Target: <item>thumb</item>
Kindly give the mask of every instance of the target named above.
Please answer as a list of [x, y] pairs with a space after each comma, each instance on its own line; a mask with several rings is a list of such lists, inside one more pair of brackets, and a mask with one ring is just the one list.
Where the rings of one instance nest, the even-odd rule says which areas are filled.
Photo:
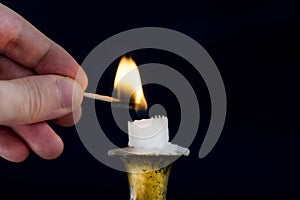
[[33, 76], [7, 81], [0, 81], [0, 124], [4, 125], [15, 124], [28, 124], [58, 118], [71, 112], [80, 106], [83, 97], [83, 93], [82, 89], [78, 83], [72, 79], [56, 75], [42, 75], [40, 76]]

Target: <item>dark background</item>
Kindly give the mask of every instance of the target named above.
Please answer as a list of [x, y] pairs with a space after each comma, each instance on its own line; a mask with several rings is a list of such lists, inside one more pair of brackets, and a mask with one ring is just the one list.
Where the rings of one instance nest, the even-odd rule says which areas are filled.
[[[209, 100], [201, 100], [203, 117], [198, 135], [190, 147], [191, 155], [177, 160], [170, 177], [168, 189], [168, 199], [222, 199], [226, 198], [267, 199], [290, 199], [300, 197], [300, 145], [298, 103], [296, 96], [299, 91], [298, 75], [300, 46], [299, 15], [299, 8], [296, 2], [271, 0], [234, 0], [201, 2], [197, 4], [170, 2], [140, 1], [105, 2], [84, 0], [75, 2], [35, 1], [1, 1], [17, 12], [48, 36], [63, 47], [64, 47], [80, 64], [94, 47], [107, 38], [122, 31], [137, 27], [154, 26], [169, 28], [182, 32], [199, 42], [211, 56], [217, 65], [223, 78], [227, 93], [228, 107], [226, 123], [219, 141], [211, 153], [203, 159], [199, 159], [197, 155], [207, 128], [209, 113]], [[52, 124], [52, 126], [65, 142], [65, 149], [62, 155], [54, 160], [44, 160], [33, 154], [23, 163], [17, 164], [0, 159], [0, 199], [10, 197], [21, 197], [34, 199], [55, 198], [62, 196], [68, 198], [81, 196], [96, 199], [129, 199], [126, 174], [110, 168], [100, 163], [86, 150], [74, 128], [63, 128]], [[145, 51], [132, 53], [138, 64], [161, 58], [163, 63], [176, 67], [176, 55], [167, 55], [173, 62], [169, 62], [158, 52], [149, 52]], [[206, 91], [199, 77], [199, 87], [188, 67], [181, 71], [193, 84], [198, 96]], [[124, 135], [112, 138], [116, 144], [126, 144]], [[154, 101], [154, 86], [145, 92]], [[176, 130], [176, 117], [172, 117], [170, 129]], [[111, 79], [114, 71], [106, 72]], [[160, 87], [162, 93], [169, 94]], [[170, 112], [176, 113], [177, 108]], [[172, 99], [172, 105], [177, 102]], [[112, 88], [108, 85], [107, 90]]]

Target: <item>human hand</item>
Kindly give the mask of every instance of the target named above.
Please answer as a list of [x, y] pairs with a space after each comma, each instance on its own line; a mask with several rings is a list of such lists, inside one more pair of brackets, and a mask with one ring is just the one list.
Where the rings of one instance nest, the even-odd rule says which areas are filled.
[[47, 159], [53, 159], [60, 155], [63, 149], [63, 143], [61, 139], [51, 128], [46, 121], [51, 120], [60, 125], [67, 126], [73, 125], [81, 117], [81, 104], [83, 96], [83, 92], [87, 86], [87, 79], [86, 75], [75, 60], [61, 47], [49, 39], [18, 14], [1, 4], [0, 5], [0, 156], [8, 160], [15, 162], [20, 162], [26, 159], [29, 155], [30, 149], [41, 157]]

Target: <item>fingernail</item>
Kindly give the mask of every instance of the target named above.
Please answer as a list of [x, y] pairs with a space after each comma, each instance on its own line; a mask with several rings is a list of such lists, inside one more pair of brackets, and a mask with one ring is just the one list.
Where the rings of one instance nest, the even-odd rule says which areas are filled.
[[82, 102], [83, 94], [82, 89], [77, 82], [69, 78], [60, 78], [62, 79], [58, 79], [57, 84], [60, 93], [61, 99], [61, 106], [64, 108], [72, 108], [72, 110], [73, 110], [78, 107], [81, 103]]

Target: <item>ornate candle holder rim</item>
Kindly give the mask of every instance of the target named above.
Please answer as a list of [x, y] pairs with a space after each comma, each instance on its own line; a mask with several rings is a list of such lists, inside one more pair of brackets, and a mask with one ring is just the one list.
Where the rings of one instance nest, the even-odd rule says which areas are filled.
[[176, 157], [180, 156], [185, 155], [183, 156], [188, 156], [190, 152], [188, 148], [186, 148], [170, 143], [168, 143], [161, 148], [141, 148], [129, 147], [113, 149], [108, 151], [108, 155], [111, 156], [178, 156]]

